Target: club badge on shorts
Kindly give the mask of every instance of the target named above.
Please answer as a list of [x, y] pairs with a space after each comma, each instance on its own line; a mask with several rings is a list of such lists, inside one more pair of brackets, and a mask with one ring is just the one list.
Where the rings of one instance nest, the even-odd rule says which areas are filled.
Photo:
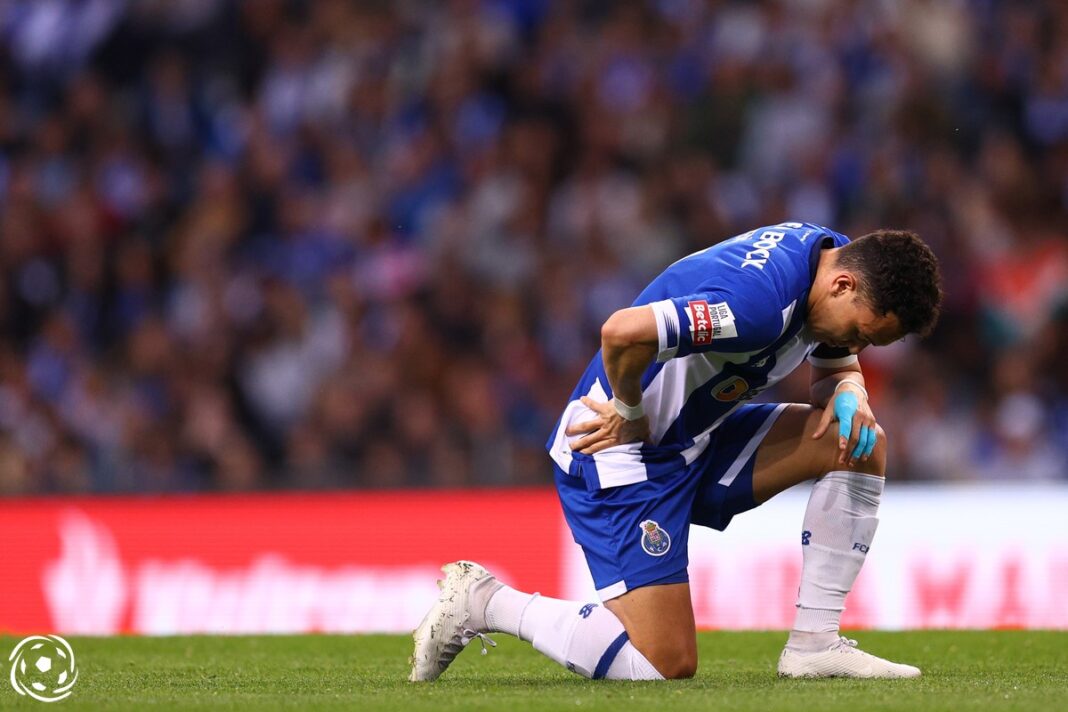
[[653, 520], [645, 520], [639, 525], [642, 531], [641, 542], [641, 546], [646, 553], [652, 556], [661, 556], [667, 553], [671, 545], [670, 535]]

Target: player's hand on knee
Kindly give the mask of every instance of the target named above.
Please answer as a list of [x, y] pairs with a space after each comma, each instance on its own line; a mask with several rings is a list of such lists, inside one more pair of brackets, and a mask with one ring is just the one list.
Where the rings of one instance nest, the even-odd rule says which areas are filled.
[[819, 425], [813, 435], [814, 440], [822, 437], [833, 420], [837, 420], [839, 424], [839, 452], [838, 463], [853, 466], [858, 461], [866, 461], [871, 457], [878, 440], [875, 417], [869, 406], [866, 394], [851, 390], [843, 389], [834, 395], [832, 403], [825, 409]]
[[596, 418], [570, 425], [565, 431], [567, 437], [582, 436], [570, 443], [573, 451], [585, 454], [592, 454], [614, 446], [633, 442], [648, 441], [650, 434], [649, 421], [647, 415], [634, 420], [626, 420], [617, 413], [611, 403], [601, 403], [584, 396], [580, 401], [597, 414]]

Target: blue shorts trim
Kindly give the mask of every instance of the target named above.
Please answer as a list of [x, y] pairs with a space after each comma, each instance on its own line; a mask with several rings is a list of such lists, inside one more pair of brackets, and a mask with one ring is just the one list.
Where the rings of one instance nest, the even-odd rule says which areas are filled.
[[753, 496], [752, 476], [757, 448], [786, 405], [746, 404], [734, 411], [713, 433], [709, 447], [691, 464], [651, 480], [600, 490], [588, 490], [583, 473], [569, 474], [554, 465], [555, 478], [564, 514], [574, 538], [582, 548], [601, 599], [605, 601], [642, 586], [687, 582], [689, 525], [694, 524], [724, 530], [735, 515], [757, 506]]
[[740, 407], [715, 431], [713, 441], [695, 464], [702, 474], [694, 502], [692, 523], [723, 531], [735, 515], [756, 507], [757, 503], [754, 498], [752, 481], [757, 449], [787, 404], [754, 404]]

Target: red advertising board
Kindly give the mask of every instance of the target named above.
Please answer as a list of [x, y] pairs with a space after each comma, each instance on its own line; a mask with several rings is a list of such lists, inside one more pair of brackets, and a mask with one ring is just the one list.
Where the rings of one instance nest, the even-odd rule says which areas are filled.
[[[228, 495], [0, 500], [0, 633], [115, 634], [411, 631], [436, 597], [440, 564], [462, 558], [478, 560], [516, 589], [589, 602], [597, 599], [582, 553], [572, 541], [552, 489], [523, 490]], [[1060, 523], [1068, 506], [1068, 486], [995, 485], [888, 487], [880, 512], [880, 527], [864, 569], [846, 603], [843, 621], [849, 627], [890, 629], [1014, 627], [1068, 629], [1068, 529]], [[800, 486], [735, 519], [725, 533], [694, 527], [688, 539], [691, 589], [698, 628], [785, 629], [791, 625], [801, 565], [800, 526], [807, 499], [807, 489]]]
[[435, 594], [440, 564], [467, 557], [486, 563], [516, 587], [559, 595], [563, 528], [555, 492], [542, 489], [462, 492], [392, 492], [89, 498], [0, 499], [0, 632], [136, 633], [267, 632], [394, 630], [413, 627]]

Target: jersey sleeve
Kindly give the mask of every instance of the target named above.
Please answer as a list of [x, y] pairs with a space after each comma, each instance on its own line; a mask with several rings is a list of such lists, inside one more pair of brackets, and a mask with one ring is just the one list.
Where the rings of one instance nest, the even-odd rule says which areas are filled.
[[768, 308], [776, 303], [770, 300], [744, 299], [725, 291], [709, 291], [650, 303], [656, 319], [659, 340], [657, 361], [661, 362], [695, 353], [707, 352], [742, 353], [759, 351], [773, 343], [783, 331], [782, 310]]
[[858, 363], [858, 355], [850, 353], [848, 349], [843, 347], [833, 347], [821, 343], [808, 355], [807, 359], [810, 364], [819, 368], [834, 369], [846, 367]]

